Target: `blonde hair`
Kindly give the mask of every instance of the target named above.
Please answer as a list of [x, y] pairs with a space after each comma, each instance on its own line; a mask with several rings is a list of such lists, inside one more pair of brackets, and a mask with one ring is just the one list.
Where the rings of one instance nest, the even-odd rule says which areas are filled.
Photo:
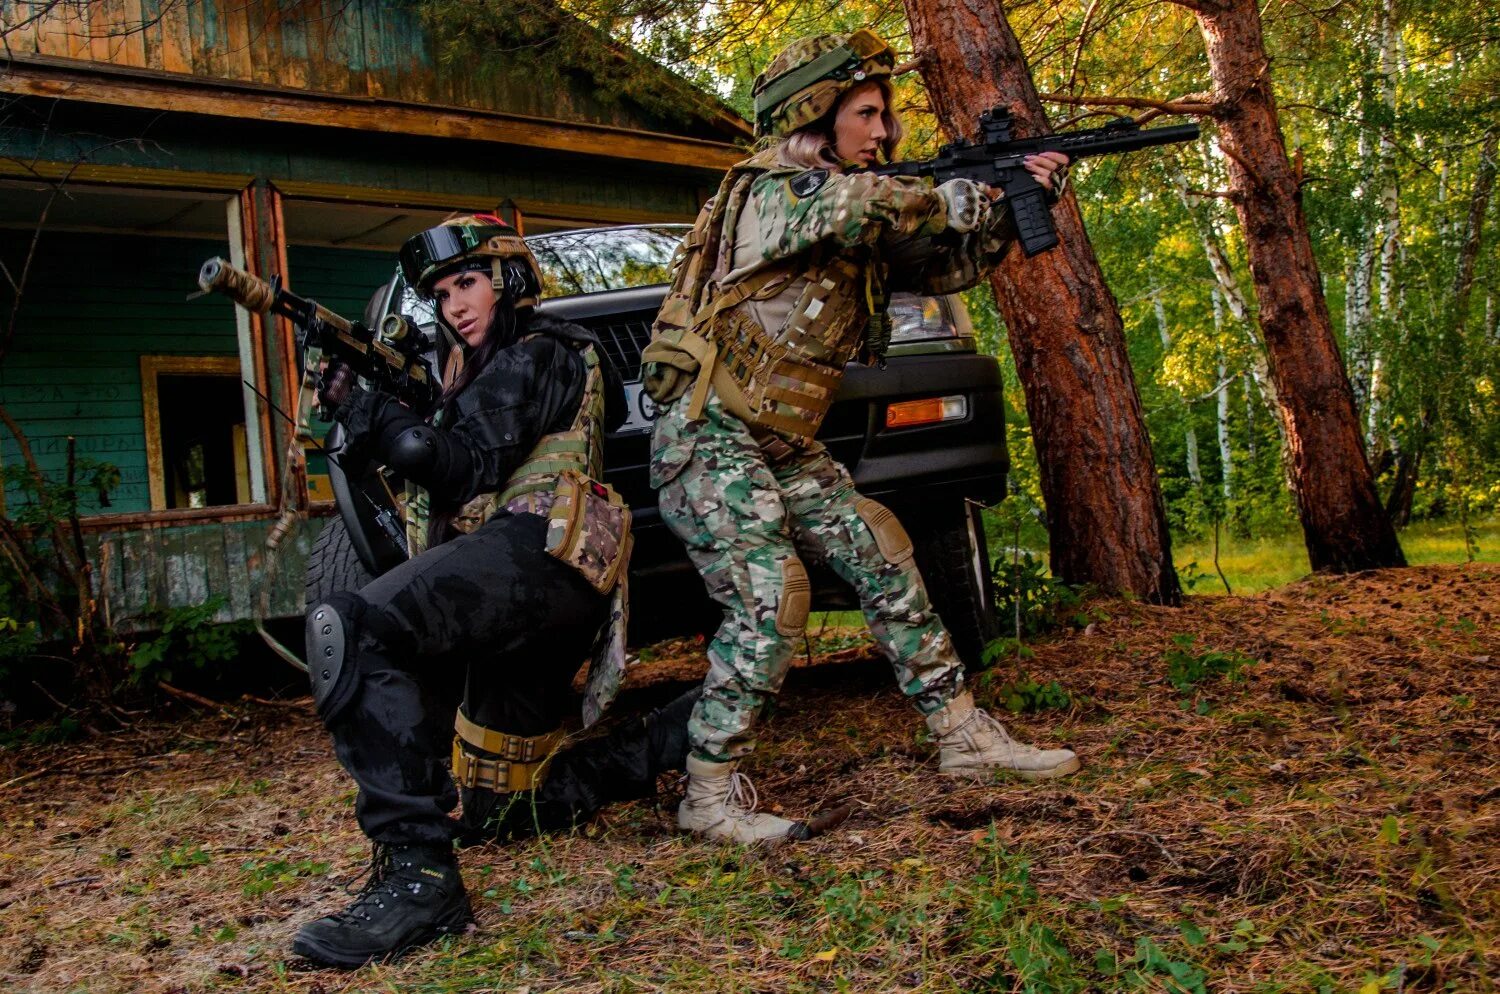
[[[840, 107], [853, 89], [843, 93], [830, 111], [817, 121], [789, 133], [779, 144], [779, 160], [784, 164], [807, 169], [816, 168], [839, 169], [841, 164], [833, 147], [834, 121]], [[904, 136], [904, 128], [892, 105], [893, 91], [887, 78], [878, 78], [872, 81], [880, 88], [884, 104], [882, 119], [886, 134], [880, 145], [887, 161], [893, 160], [895, 150]]]

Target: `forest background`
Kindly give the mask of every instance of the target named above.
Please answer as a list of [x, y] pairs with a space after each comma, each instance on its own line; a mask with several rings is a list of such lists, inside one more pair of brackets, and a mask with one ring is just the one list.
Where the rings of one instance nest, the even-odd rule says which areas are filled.
[[[1087, 602], [1053, 584], [1065, 629], [973, 679], [976, 691], [1023, 739], [1069, 745], [1086, 759], [1080, 775], [1044, 785], [965, 784], [930, 775], [934, 754], [866, 638], [823, 622], [798, 662], [756, 757], [756, 779], [773, 810], [809, 812], [837, 799], [856, 808], [842, 830], [788, 851], [704, 847], [671, 828], [676, 794], [617, 806], [576, 832], [463, 853], [481, 929], [345, 979], [297, 965], [286, 949], [291, 926], [345, 903], [369, 851], [351, 816], [353, 793], [306, 698], [223, 702], [164, 687], [183, 707], [119, 712], [119, 731], [85, 737], [72, 717], [0, 751], [0, 821], [8, 828], [0, 886], [0, 987], [39, 991], [326, 990], [914, 990], [1343, 992], [1494, 990], [1496, 936], [1496, 637], [1500, 568], [1468, 565], [1316, 577], [1253, 597], [1194, 597], [1173, 608], [1124, 597]], [[1367, 453], [1411, 561], [1415, 528], [1438, 523], [1462, 535], [1450, 558], [1480, 558], [1500, 500], [1499, 339], [1493, 189], [1500, 122], [1500, 10], [1478, 0], [1272, 2], [1263, 9], [1269, 76]], [[1115, 301], [1178, 554], [1206, 535], [1301, 556], [1283, 579], [1306, 572], [1246, 243], [1228, 195], [1235, 182], [1209, 119], [1200, 143], [1090, 163], [1074, 171], [1078, 205]], [[606, 92], [671, 109], [671, 95], [649, 87], [633, 49], [749, 112], [753, 74], [790, 38], [871, 25], [912, 59], [907, 10], [1001, 10], [978, 0], [810, 3], [674, 0], [412, 0], [447, 40], [446, 55], [481, 70], [495, 59], [526, 60], [539, 87], [554, 73], [584, 72]], [[1073, 0], [1003, 7], [1056, 129], [1099, 124], [1106, 109], [1160, 118], [1163, 107], [1200, 108], [1212, 81], [1196, 6], [1224, 9], [1242, 0]], [[1040, 548], [1047, 505], [1016, 361], [989, 287], [967, 295], [984, 346], [1006, 364], [1015, 496], [996, 519], [998, 542]], [[702, 678], [702, 648], [692, 641], [657, 648], [634, 673], [618, 712], [632, 714]], [[927, 64], [897, 84], [910, 157], [942, 143]], [[199, 656], [236, 649], [226, 640], [196, 645]]]
[[[1476, 558], [1500, 499], [1500, 400], [1495, 394], [1500, 347], [1500, 257], [1492, 248], [1496, 135], [1500, 133], [1500, 16], [1490, 4], [1352, 0], [1319, 4], [1286, 1], [1263, 6], [1268, 69], [1334, 328], [1353, 390], [1365, 449], [1393, 523], [1451, 522], [1460, 539], [1446, 550], [1457, 558]], [[1094, 249], [1119, 308], [1180, 565], [1222, 528], [1226, 545], [1274, 547], [1287, 562], [1261, 564], [1281, 579], [1306, 573], [1283, 456], [1284, 443], [1241, 230], [1232, 210], [1226, 157], [1207, 121], [1199, 143], [1086, 162], [1074, 170], [1074, 190]], [[572, 0], [561, 5], [542, 0], [495, 5], [419, 0], [426, 17], [448, 40], [448, 57], [485, 63], [479, 54], [530, 61], [537, 75], [583, 70], [606, 92], [671, 108], [667, 98], [648, 87], [637, 63], [600, 54], [595, 30], [685, 76], [749, 116], [754, 75], [784, 43], [805, 34], [873, 27], [899, 50], [906, 69], [918, 69], [906, 8], [899, 2], [814, 3], [754, 0]], [[1059, 5], [1024, 1], [1004, 6], [1054, 129], [1097, 126], [1123, 112], [1145, 121], [1202, 102], [1212, 83], [1194, 12], [1163, 0], [1091, 0]], [[1013, 494], [1006, 532], [1022, 517], [1021, 545], [1044, 546], [1045, 505], [1015, 360], [988, 286], [966, 294], [982, 346], [1006, 365]], [[896, 103], [908, 132], [903, 157], [929, 156], [944, 140], [920, 72], [899, 76]], [[1207, 572], [1184, 568], [1184, 585]]]

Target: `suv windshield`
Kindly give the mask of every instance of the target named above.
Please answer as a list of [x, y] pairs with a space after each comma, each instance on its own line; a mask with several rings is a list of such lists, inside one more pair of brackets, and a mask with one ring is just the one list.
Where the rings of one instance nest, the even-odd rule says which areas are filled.
[[692, 228], [688, 224], [585, 229], [534, 236], [526, 239], [543, 273], [543, 296], [548, 298], [668, 283], [671, 259], [680, 242]]
[[[692, 227], [684, 224], [590, 228], [531, 236], [526, 239], [543, 273], [543, 299], [550, 299], [669, 283], [671, 261], [677, 247]], [[892, 298], [893, 344], [950, 338], [968, 334], [966, 321], [955, 312], [953, 303], [946, 299], [897, 293]], [[391, 308], [407, 314], [424, 327], [437, 321], [432, 304], [405, 287], [398, 274]]]

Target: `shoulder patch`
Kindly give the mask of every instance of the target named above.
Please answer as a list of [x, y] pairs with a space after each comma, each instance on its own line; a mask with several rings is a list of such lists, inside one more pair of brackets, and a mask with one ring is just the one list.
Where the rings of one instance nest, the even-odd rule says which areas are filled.
[[806, 198], [816, 193], [826, 182], [829, 176], [829, 170], [822, 168], [813, 168], [799, 174], [789, 180], [789, 188], [794, 195], [799, 198]]

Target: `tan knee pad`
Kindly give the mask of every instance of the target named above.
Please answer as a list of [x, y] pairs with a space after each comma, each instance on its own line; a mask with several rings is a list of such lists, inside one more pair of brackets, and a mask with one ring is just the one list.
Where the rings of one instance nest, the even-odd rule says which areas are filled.
[[775, 623], [776, 631], [783, 636], [798, 637], [804, 635], [810, 610], [811, 596], [810, 581], [804, 565], [797, 557], [791, 557], [781, 563], [782, 583]]
[[896, 515], [885, 506], [873, 500], [861, 497], [855, 503], [856, 513], [872, 533], [882, 557], [891, 564], [902, 565], [911, 560], [914, 553], [912, 541]]

